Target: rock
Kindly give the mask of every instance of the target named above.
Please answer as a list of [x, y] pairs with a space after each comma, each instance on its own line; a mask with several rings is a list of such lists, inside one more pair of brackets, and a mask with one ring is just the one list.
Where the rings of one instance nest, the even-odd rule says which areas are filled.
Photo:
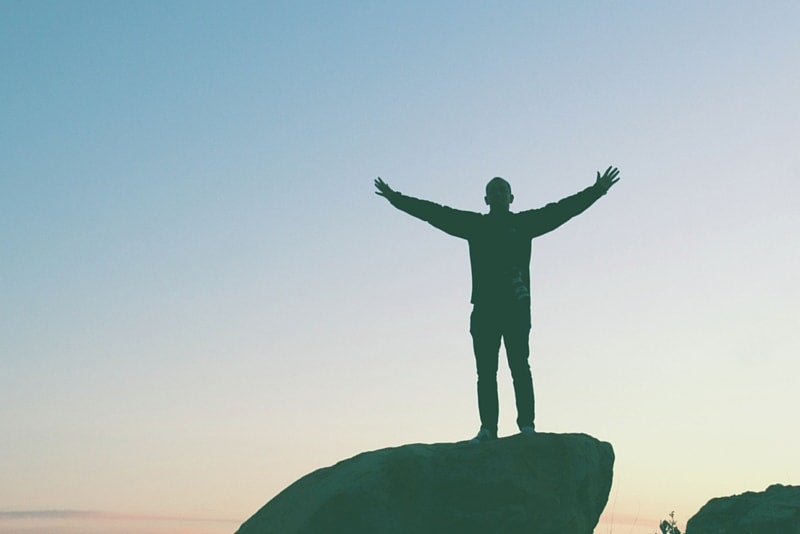
[[800, 486], [785, 486], [777, 484], [769, 487], [763, 492], [748, 492], [738, 495], [712, 499], [697, 512], [687, 523], [686, 534], [800, 534]]
[[531, 436], [517, 435], [482, 444], [459, 443], [413, 444], [363, 453], [302, 477], [271, 500], [240, 527], [236, 534], [349, 533], [389, 534], [460, 533], [486, 533], [591, 534], [606, 504], [612, 481], [614, 454], [611, 445], [584, 434], [538, 434]]

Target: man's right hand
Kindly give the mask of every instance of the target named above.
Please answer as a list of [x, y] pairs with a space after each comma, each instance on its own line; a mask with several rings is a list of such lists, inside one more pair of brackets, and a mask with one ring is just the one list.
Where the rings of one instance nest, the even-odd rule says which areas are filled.
[[390, 186], [379, 177], [374, 181], [375, 187], [379, 190], [374, 193], [380, 196], [382, 196], [388, 200], [392, 201], [391, 200], [400, 194], [392, 189]]
[[616, 167], [610, 166], [601, 177], [599, 170], [597, 173], [597, 177], [596, 181], [595, 186], [601, 188], [604, 192], [611, 188], [619, 179], [618, 177], [619, 171]]

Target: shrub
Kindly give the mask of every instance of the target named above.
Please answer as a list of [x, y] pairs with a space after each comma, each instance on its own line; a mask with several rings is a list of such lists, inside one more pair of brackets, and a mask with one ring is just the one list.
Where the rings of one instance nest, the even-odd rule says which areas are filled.
[[660, 524], [659, 529], [660, 527], [661, 534], [682, 534], [676, 523], [674, 516], [674, 510], [669, 515], [669, 520], [663, 520]]

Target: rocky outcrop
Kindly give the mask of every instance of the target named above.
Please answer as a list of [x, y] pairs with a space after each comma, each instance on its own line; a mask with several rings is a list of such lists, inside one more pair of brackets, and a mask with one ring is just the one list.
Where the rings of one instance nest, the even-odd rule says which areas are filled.
[[800, 534], [800, 486], [785, 486], [777, 484], [769, 487], [763, 492], [748, 492], [738, 495], [712, 499], [697, 512], [687, 523], [686, 534]]
[[496, 532], [515, 533], [591, 534], [606, 504], [612, 481], [614, 454], [611, 445], [584, 434], [538, 434], [531, 436], [518, 435], [478, 445], [467, 443], [414, 444], [364, 453], [306, 475], [277, 495], [240, 527], [236, 534], [346, 533], [400, 534]]

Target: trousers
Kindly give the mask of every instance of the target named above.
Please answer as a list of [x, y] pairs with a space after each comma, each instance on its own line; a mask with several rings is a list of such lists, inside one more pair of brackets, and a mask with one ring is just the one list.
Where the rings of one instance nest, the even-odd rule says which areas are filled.
[[517, 424], [519, 428], [534, 426], [534, 397], [532, 377], [528, 359], [530, 354], [529, 337], [531, 326], [530, 303], [527, 299], [500, 305], [474, 305], [470, 320], [470, 327], [477, 370], [477, 388], [479, 412], [482, 427], [496, 434], [497, 430], [499, 410], [497, 380], [498, 363], [501, 339], [505, 347], [508, 365], [512, 376], [517, 412]]

